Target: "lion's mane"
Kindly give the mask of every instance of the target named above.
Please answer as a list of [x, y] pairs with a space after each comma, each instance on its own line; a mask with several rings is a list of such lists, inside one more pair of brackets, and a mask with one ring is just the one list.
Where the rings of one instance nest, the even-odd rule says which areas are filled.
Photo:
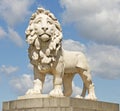
[[[28, 52], [30, 60], [30, 61], [32, 64], [37, 66], [39, 70], [43, 70], [48, 69], [48, 67], [50, 68], [54, 63], [56, 61], [56, 57], [59, 50], [61, 50], [62, 31], [60, 24], [53, 14], [49, 11], [42, 8], [38, 8], [36, 12], [34, 13], [30, 19], [30, 21], [28, 27], [25, 32], [26, 34], [26, 41], [28, 42], [29, 46]], [[39, 40], [39, 36], [34, 26], [34, 21], [36, 17], [38, 17], [39, 14], [44, 14], [51, 18], [52, 22], [53, 20], [52, 25], [53, 23], [55, 27], [54, 30], [54, 36], [51, 36], [51, 40], [48, 42], [44, 42]]]

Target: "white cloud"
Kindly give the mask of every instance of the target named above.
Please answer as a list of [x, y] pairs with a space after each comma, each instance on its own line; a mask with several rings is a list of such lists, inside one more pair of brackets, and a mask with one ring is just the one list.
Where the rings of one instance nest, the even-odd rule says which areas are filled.
[[85, 51], [85, 47], [84, 44], [81, 44], [77, 41], [75, 41], [71, 39], [66, 39], [68, 40], [63, 40], [63, 48], [67, 50], [81, 51]]
[[9, 27], [8, 28], [8, 32], [6, 32], [1, 26], [0, 29], [0, 39], [1, 39], [5, 37], [11, 38], [9, 39], [14, 42], [16, 45], [20, 47], [23, 46], [23, 42], [22, 37], [17, 33], [19, 32], [16, 32], [13, 28]]
[[[120, 77], [120, 56], [119, 58], [120, 54], [120, 48], [116, 46], [108, 45], [103, 45], [92, 43], [88, 43], [88, 45], [83, 47], [86, 47], [82, 49], [86, 49], [82, 52], [85, 52], [87, 58], [89, 62], [92, 72], [93, 75], [108, 79], [119, 79]], [[71, 41], [69, 39], [68, 41], [66, 40], [66, 42], [63, 42], [68, 44], [62, 44], [65, 45], [65, 46], [70, 44], [70, 46], [70, 47], [67, 47], [68, 50], [72, 48], [71, 47], [73, 48], [76, 48], [77, 46], [75, 47], [74, 46], [74, 44], [78, 45], [79, 48], [80, 45], [81, 47], [81, 43], [79, 43], [75, 41], [72, 40], [72, 42], [75, 42], [71, 44]], [[70, 43], [68, 42], [70, 41]]]
[[8, 30], [8, 36], [17, 46], [21, 47], [23, 45], [23, 41], [19, 34], [13, 29], [9, 27]]
[[0, 26], [0, 39], [5, 38], [3, 37], [7, 36], [7, 34], [4, 29]]
[[87, 39], [95, 41], [99, 43], [103, 43], [107, 44], [118, 45], [120, 44], [120, 8], [120, 0], [83, 0], [74, 0], [76, 1], [70, 0], [61, 0], [61, 4], [64, 8], [65, 10], [63, 14], [63, 21], [66, 23], [71, 23], [71, 22], [75, 23], [75, 24], [77, 28], [80, 33], [81, 36], [87, 38]]
[[21, 22], [23, 22], [28, 14], [30, 14], [29, 7], [30, 9], [30, 7], [34, 2], [34, 0], [0, 0], [0, 14], [1, 18], [2, 18], [6, 21], [8, 25], [13, 26], [20, 23]]
[[33, 87], [33, 81], [32, 76], [27, 74], [24, 74], [20, 77], [18, 77], [11, 80], [10, 83], [13, 88], [19, 95], [24, 94], [25, 94], [25, 93], [28, 89]]
[[0, 71], [1, 73], [9, 75], [16, 72], [16, 70], [17, 72], [19, 68], [17, 67], [11, 66], [7, 66], [3, 65], [0, 67]]
[[20, 36], [13, 28], [14, 27], [18, 24], [20, 24], [25, 21], [27, 17], [31, 14], [30, 7], [34, 4], [35, 0], [0, 0], [0, 18], [4, 20], [7, 24], [8, 30], [8, 32], [3, 30], [0, 26], [0, 38], [2, 38], [7, 35], [7, 37], [8, 37], [17, 45], [21, 47], [23, 44], [23, 42]]
[[114, 79], [119, 79], [120, 77], [120, 48], [115, 46], [105, 45], [101, 45], [93, 43], [94, 44], [89, 44], [87, 48], [87, 49], [86, 53], [87, 52], [90, 64], [92, 70], [94, 75], [97, 75], [103, 78]]

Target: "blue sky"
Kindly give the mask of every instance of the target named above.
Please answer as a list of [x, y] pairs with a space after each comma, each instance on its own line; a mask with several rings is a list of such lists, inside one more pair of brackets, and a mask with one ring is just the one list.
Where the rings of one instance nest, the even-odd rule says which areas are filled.
[[[72, 50], [83, 51], [86, 55], [88, 59], [91, 68], [92, 74], [92, 78], [95, 85], [96, 96], [98, 97], [98, 100], [103, 101], [118, 103], [120, 103], [120, 43], [120, 0], [74, 0], [76, 1], [70, 0], [11, 0], [0, 0], [0, 52], [1, 50], [0, 57], [0, 89], [1, 87], [0, 94], [0, 109], [2, 108], [1, 105], [3, 101], [15, 100], [19, 96], [24, 95], [28, 88], [32, 86], [33, 75], [32, 68], [29, 62], [27, 51], [28, 46], [25, 40], [25, 29], [27, 28], [31, 15], [36, 11], [37, 7], [43, 7], [49, 10], [54, 14], [61, 24], [63, 32], [63, 47], [68, 50]], [[73, 95], [80, 93], [82, 88], [82, 83], [80, 77], [76, 75], [74, 79], [73, 86], [74, 90]], [[44, 91], [46, 93], [50, 91], [50, 87], [52, 87], [52, 76], [47, 76]]]

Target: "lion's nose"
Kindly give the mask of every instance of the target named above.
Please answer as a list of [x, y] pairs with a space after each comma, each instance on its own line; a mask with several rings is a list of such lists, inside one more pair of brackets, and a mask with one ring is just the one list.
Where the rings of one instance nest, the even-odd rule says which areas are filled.
[[48, 29], [48, 27], [44, 27], [46, 26], [42, 27], [43, 32], [44, 31], [47, 31]]

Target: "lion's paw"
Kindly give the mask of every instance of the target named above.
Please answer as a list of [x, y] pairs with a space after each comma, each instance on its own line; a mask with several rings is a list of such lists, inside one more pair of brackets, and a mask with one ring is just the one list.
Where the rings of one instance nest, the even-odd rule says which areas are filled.
[[33, 81], [33, 85], [34, 83], [33, 88], [29, 89], [28, 90], [26, 93], [26, 95], [41, 94], [42, 88], [42, 82], [38, 79], [37, 79]]
[[83, 99], [83, 97], [79, 95], [76, 95], [75, 98], [78, 98]]
[[37, 94], [41, 94], [41, 91], [40, 90], [36, 90], [33, 88], [34, 89], [29, 89], [26, 93], [26, 95], [30, 95]]
[[89, 94], [84, 98], [86, 99], [93, 100], [97, 100], [97, 96], [96, 98], [95, 94]]
[[64, 97], [63, 94], [62, 89], [60, 88], [56, 88], [52, 90], [49, 94], [50, 96], [55, 97]]

